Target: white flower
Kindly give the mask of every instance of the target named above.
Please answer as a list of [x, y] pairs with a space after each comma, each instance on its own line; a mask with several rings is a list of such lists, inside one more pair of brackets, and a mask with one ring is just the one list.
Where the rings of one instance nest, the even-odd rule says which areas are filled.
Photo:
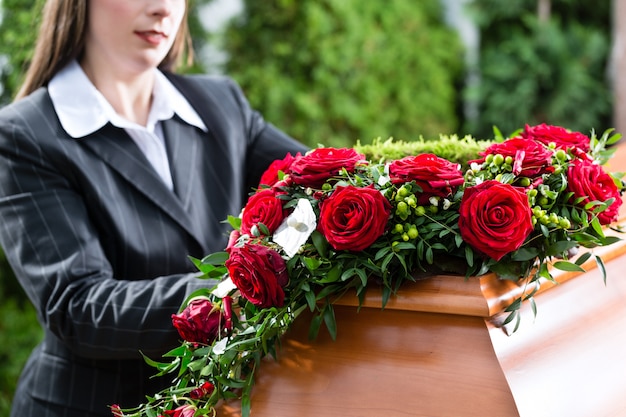
[[294, 256], [316, 228], [317, 224], [316, 217], [310, 202], [308, 199], [299, 199], [294, 211], [279, 225], [273, 236], [273, 241], [281, 246], [290, 259]]
[[215, 289], [212, 292], [215, 296], [219, 298], [223, 298], [229, 294], [231, 290], [236, 289], [237, 287], [232, 281], [230, 277], [228, 277], [217, 285]]
[[380, 186], [384, 186], [386, 184], [390, 181], [389, 170], [389, 163], [387, 163], [386, 165], [385, 163], [383, 174], [379, 177], [378, 181], [378, 185]]
[[214, 344], [212, 348], [213, 353], [219, 355], [223, 354], [226, 350], [226, 346], [228, 341], [228, 339], [226, 336], [215, 343]]

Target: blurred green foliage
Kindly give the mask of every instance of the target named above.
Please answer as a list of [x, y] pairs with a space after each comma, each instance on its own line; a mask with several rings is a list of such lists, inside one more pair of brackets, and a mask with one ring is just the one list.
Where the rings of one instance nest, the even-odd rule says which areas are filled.
[[506, 135], [526, 124], [550, 123], [589, 134], [591, 128], [601, 132], [610, 127], [612, 115], [612, 97], [607, 71], [611, 42], [610, 17], [612, 2], [582, 2], [575, 0], [552, 0], [549, 15], [544, 18], [539, 17], [537, 0], [474, 0], [470, 10], [480, 28], [481, 43], [480, 58], [481, 82], [477, 87], [467, 91], [467, 98], [479, 104], [479, 117], [475, 120], [468, 120], [464, 130], [480, 137], [491, 135], [492, 126], [497, 125]]
[[439, 0], [409, 1], [403, 0], [373, 1], [351, 0], [245, 0], [245, 13], [241, 18], [233, 21], [225, 35], [224, 46], [230, 57], [225, 71], [238, 81], [252, 104], [271, 122], [308, 145], [350, 146], [358, 139], [367, 141], [379, 136], [412, 139], [421, 134], [428, 138], [456, 131], [459, 122], [457, 117], [458, 89], [463, 67], [463, 52], [457, 33], [443, 23], [443, 10]]
[[41, 17], [39, 12], [43, 0], [1, 0], [2, 21], [0, 27], [0, 104], [9, 103], [19, 88], [26, 67], [26, 63], [31, 55], [34, 42], [34, 36], [37, 32]]

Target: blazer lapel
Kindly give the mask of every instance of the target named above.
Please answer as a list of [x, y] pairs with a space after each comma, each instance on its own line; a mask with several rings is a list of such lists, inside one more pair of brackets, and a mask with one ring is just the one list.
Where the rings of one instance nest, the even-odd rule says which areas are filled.
[[199, 140], [194, 140], [198, 134], [195, 127], [186, 124], [177, 120], [177, 115], [173, 118], [162, 122], [163, 129], [170, 166], [174, 183], [174, 190], [185, 210], [189, 210], [192, 200], [194, 185], [197, 178], [197, 171], [196, 160], [199, 149]]
[[[107, 126], [92, 136], [80, 140], [83, 145], [89, 148], [112, 168], [125, 178], [128, 183], [149, 198], [200, 243], [203, 241], [195, 228], [182, 203], [173, 192], [168, 189], [137, 146], [126, 132], [111, 125]], [[189, 188], [185, 186], [184, 181], [178, 180], [175, 184], [176, 188], [182, 187], [185, 193], [189, 193]], [[180, 153], [184, 147], [181, 147]]]

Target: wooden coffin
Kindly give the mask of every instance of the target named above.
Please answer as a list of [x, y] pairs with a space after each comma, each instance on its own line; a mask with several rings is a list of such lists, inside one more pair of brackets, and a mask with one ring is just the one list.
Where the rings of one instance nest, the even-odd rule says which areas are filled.
[[[505, 315], [502, 311], [520, 291], [512, 282], [498, 280], [493, 274], [480, 277], [437, 276], [405, 286], [382, 311], [380, 293], [369, 291], [363, 307], [358, 311], [355, 296], [346, 296], [338, 301], [335, 308], [338, 331], [336, 342], [322, 332], [315, 341], [308, 341], [308, 320], [303, 319], [284, 337], [278, 360], [266, 359], [258, 370], [251, 403], [253, 417], [404, 417], [408, 416], [449, 417], [519, 416], [528, 417], [603, 417], [626, 416], [626, 244], [620, 243], [596, 251], [605, 261], [607, 276], [606, 286], [595, 263], [588, 263], [584, 274], [563, 273], [557, 276], [558, 285], [544, 285], [536, 296], [537, 316], [533, 315], [528, 305], [523, 306], [521, 327], [514, 333], [500, 326]], [[626, 148], [619, 150], [610, 169], [616, 171], [626, 168]], [[218, 416], [239, 416], [237, 402], [220, 407]]]

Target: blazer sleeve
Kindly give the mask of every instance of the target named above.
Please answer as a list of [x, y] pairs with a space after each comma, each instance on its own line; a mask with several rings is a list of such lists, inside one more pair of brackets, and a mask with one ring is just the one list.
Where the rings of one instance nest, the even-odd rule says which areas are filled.
[[[189, 267], [186, 235], [172, 221], [158, 220], [159, 210], [140, 199], [132, 189], [96, 157], [65, 138], [45, 90], [40, 91], [0, 111], [0, 218], [3, 224], [0, 233], [0, 242], [15, 273], [37, 310], [43, 326], [76, 356], [95, 359], [113, 359], [138, 358], [140, 352], [153, 356], [162, 354], [177, 344], [180, 337], [171, 324], [171, 314], [177, 311], [183, 300], [196, 289], [214, 285], [198, 278], [193, 266]], [[236, 84], [226, 78], [207, 83], [205, 77], [198, 84], [186, 83], [205, 102], [196, 109], [212, 118], [207, 124], [220, 141], [238, 141], [229, 145], [236, 155], [230, 155], [232, 166], [242, 170], [242, 182], [235, 185], [242, 194], [257, 184], [262, 173], [272, 161], [306, 148], [263, 120], [259, 113], [252, 109]], [[122, 229], [128, 229], [125, 239], [109, 243], [102, 235], [100, 210], [110, 210], [109, 220]], [[123, 261], [106, 256], [112, 245], [121, 246], [124, 252], [132, 253], [136, 245], [155, 246], [158, 241], [161, 250]], [[126, 209], [116, 214], [98, 194], [100, 188], [118, 187], [120, 192], [109, 195], [124, 201]], [[116, 276], [116, 266], [121, 262], [143, 263], [128, 270], [142, 271], [138, 276]], [[91, 176], [90, 189], [85, 189], [87, 175]], [[151, 224], [145, 217], [156, 218]]]
[[267, 122], [259, 112], [251, 108], [238, 84], [229, 79], [229, 85], [232, 90], [234, 95], [239, 102], [241, 110], [246, 116], [246, 125], [249, 126], [249, 140], [246, 161], [247, 174], [246, 181], [247, 190], [256, 187], [263, 173], [274, 160], [283, 159], [288, 152], [294, 155], [298, 152], [304, 154], [308, 149], [305, 145], [295, 140], [277, 128], [271, 123]]
[[[183, 76], [167, 73], [168, 78], [187, 98], [196, 109], [210, 129], [223, 127], [224, 120], [228, 119], [244, 126], [247, 142], [243, 144], [245, 157], [242, 170], [245, 174], [245, 187], [246, 193], [257, 186], [262, 174], [274, 160], [283, 159], [288, 152], [294, 155], [299, 152], [304, 154], [309, 148], [291, 137], [266, 120], [259, 112], [252, 108], [240, 87], [232, 78], [224, 76], [209, 76], [203, 75]], [[210, 108], [214, 109], [218, 107], [227, 108], [233, 113], [225, 114], [216, 109], [215, 111], [205, 111]]]

